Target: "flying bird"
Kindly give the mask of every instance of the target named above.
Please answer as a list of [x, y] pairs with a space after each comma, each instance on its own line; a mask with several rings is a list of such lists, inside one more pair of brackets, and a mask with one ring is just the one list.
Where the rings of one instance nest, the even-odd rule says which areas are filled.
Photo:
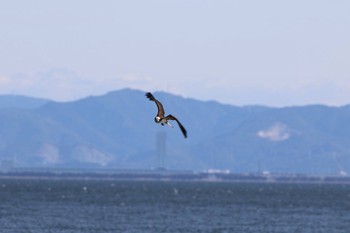
[[149, 92], [147, 92], [146, 95], [146, 97], [150, 100], [155, 102], [157, 106], [158, 110], [157, 114], [155, 118], [155, 122], [158, 123], [160, 123], [163, 127], [165, 123], [166, 124], [172, 127], [173, 127], [169, 122], [169, 120], [175, 120], [179, 126], [185, 138], [187, 138], [187, 131], [177, 118], [172, 115], [168, 114], [170, 115], [165, 116], [165, 112], [162, 104]]

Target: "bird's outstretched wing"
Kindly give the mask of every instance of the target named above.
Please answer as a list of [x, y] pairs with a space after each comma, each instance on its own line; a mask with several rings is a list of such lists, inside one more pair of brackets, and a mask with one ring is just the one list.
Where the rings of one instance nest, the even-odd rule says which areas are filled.
[[147, 92], [146, 95], [146, 97], [150, 100], [155, 102], [157, 106], [158, 110], [157, 116], [161, 118], [163, 118], [165, 113], [164, 110], [164, 109], [161, 103], [156, 99], [155, 98], [150, 92]]
[[165, 119], [170, 120], [175, 120], [178, 124], [185, 138], [187, 138], [187, 132], [185, 128], [184, 127], [177, 118], [172, 115], [169, 115], [165, 117]]

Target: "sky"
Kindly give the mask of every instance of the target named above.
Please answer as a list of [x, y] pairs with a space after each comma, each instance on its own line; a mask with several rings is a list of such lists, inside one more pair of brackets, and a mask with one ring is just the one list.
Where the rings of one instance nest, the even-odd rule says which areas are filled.
[[84, 0], [30, 0], [0, 0], [0, 95], [11, 94], [45, 98], [60, 101], [70, 101], [92, 95], [98, 95], [124, 88], [130, 88], [148, 91], [164, 91], [190, 98], [202, 100], [214, 100], [224, 103], [236, 105], [254, 105], [283, 106], [317, 104], [340, 106], [350, 103], [350, 1], [344, 0], [331, 1], [327, 0], [295, 0], [291, 1], [269, 0], [248, 0], [244, 1], [224, 0], [107, 0], [100, 1]]

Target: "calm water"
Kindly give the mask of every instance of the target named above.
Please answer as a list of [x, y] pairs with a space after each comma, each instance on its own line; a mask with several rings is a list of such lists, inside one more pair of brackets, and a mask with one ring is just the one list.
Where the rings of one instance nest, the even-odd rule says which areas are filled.
[[55, 180], [0, 180], [0, 232], [4, 233], [11, 232], [20, 233], [62, 232], [67, 233], [74, 232], [150, 232], [155, 233], [178, 232], [316, 232], [350, 232], [350, 185], [341, 185], [255, 184], [176, 182], [143, 182]]

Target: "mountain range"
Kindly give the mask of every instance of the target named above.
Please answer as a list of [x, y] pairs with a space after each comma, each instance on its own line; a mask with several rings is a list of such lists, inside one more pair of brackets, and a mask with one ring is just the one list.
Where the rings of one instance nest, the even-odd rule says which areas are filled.
[[134, 169], [147, 169], [162, 166], [171, 169], [187, 169], [191, 170], [224, 169], [239, 173], [264, 172], [303, 174], [337, 174], [346, 175], [350, 170], [350, 105], [335, 107], [320, 105], [299, 106], [278, 108], [263, 106], [234, 106], [211, 101], [200, 101], [163, 92], [154, 92], [154, 96], [164, 104], [166, 114], [174, 114], [188, 130], [188, 139], [184, 138], [175, 122], [173, 128], [154, 123], [154, 119], [157, 109], [156, 105], [145, 97], [145, 91], [126, 89], [122, 89], [99, 96], [93, 96], [70, 102], [58, 102], [21, 96], [0, 96], [0, 161], [14, 161], [14, 167], [83, 168]]

